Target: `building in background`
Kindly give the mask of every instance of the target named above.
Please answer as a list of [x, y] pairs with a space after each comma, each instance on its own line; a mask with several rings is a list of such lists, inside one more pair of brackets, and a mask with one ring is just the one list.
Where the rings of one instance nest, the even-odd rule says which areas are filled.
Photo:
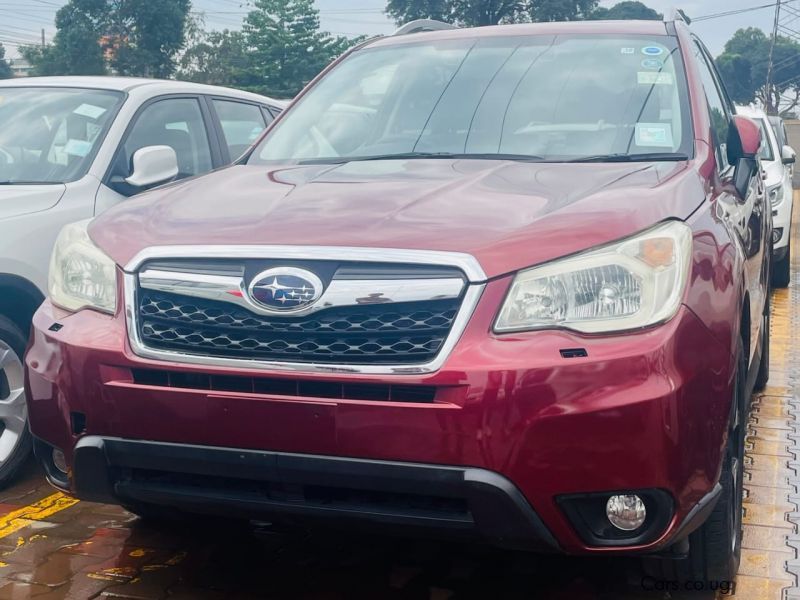
[[14, 77], [26, 77], [30, 76], [33, 67], [25, 58], [12, 58], [7, 60], [12, 71]]

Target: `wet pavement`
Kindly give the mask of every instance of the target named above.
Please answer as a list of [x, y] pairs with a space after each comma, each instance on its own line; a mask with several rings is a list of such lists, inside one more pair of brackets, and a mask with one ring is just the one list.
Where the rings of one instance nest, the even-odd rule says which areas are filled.
[[[712, 598], [731, 595], [732, 590], [693, 593], [665, 591], [641, 573], [637, 560], [607, 559], [579, 559], [506, 552], [471, 546], [333, 532], [280, 531], [265, 523], [228, 522], [199, 517], [178, 524], [145, 522], [117, 507], [75, 501], [51, 490], [32, 461], [12, 488], [0, 491], [0, 599], [86, 599], [96, 598], [201, 600], [206, 599], [296, 598], [312, 600], [364, 599], [443, 600], [490, 598], [571, 600]], [[768, 389], [754, 400], [749, 434], [742, 562], [734, 596], [748, 600], [775, 599], [800, 600], [796, 576], [800, 571], [798, 526], [800, 517], [800, 303], [800, 251], [794, 259], [794, 281], [789, 290], [777, 290], [773, 297], [771, 375]], [[795, 197], [795, 248], [800, 248], [800, 198]]]

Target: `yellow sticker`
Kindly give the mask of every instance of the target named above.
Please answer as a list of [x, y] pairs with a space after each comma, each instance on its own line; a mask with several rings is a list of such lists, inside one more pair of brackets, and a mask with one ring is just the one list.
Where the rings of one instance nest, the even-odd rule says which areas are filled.
[[672, 73], [658, 72], [638, 72], [638, 83], [641, 85], [673, 85], [673, 78]]

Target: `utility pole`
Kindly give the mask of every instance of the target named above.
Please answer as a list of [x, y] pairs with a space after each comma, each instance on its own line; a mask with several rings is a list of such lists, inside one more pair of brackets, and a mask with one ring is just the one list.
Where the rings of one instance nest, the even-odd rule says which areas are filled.
[[45, 30], [43, 27], [41, 30], [41, 44], [42, 48], [44, 48], [46, 44], [45, 35]]
[[[772, 90], [774, 63], [774, 54], [780, 23], [780, 19], [782, 0], [777, 0], [772, 38], [770, 46], [765, 95], [766, 95], [766, 107], [768, 114], [777, 114], [779, 110], [779, 106], [772, 107]], [[780, 99], [778, 99], [778, 104], [780, 103]]]

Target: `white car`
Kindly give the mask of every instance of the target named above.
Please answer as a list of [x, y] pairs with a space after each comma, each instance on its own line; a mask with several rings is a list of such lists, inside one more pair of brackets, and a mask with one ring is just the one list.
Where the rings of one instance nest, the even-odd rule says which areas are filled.
[[736, 106], [737, 113], [754, 120], [761, 127], [762, 141], [760, 156], [765, 175], [765, 184], [772, 210], [773, 222], [773, 249], [772, 282], [775, 287], [786, 288], [790, 282], [791, 266], [790, 249], [791, 221], [793, 201], [793, 168], [796, 161], [796, 153], [788, 144], [779, 142], [778, 138], [769, 118], [762, 109], [752, 106]]
[[101, 77], [56, 77], [0, 81], [0, 486], [10, 478], [27, 455], [30, 445], [23, 387], [23, 353], [28, 339], [31, 317], [45, 297], [50, 256], [57, 235], [65, 224], [91, 217], [143, 190], [176, 179], [199, 175], [230, 163], [245, 152], [284, 107], [283, 102], [255, 94], [225, 88], [173, 81]]

